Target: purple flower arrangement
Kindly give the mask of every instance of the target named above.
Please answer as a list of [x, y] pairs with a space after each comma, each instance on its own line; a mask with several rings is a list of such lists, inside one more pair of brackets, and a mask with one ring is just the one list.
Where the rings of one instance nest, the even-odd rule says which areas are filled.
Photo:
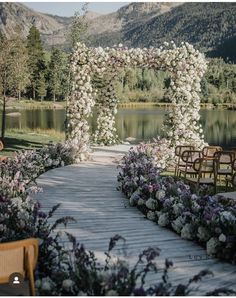
[[132, 149], [125, 155], [118, 166], [119, 170], [118, 180], [120, 189], [126, 196], [129, 200], [130, 205], [135, 206], [146, 215], [147, 218], [156, 222], [161, 226], [170, 228], [186, 239], [195, 241], [206, 247], [208, 254], [216, 257], [225, 259], [236, 264], [236, 202], [232, 200], [217, 196], [203, 195], [197, 195], [192, 192], [189, 186], [182, 181], [171, 177], [167, 177], [160, 175], [161, 169], [156, 166], [155, 159], [152, 154], [152, 150], [149, 145], [142, 144]]

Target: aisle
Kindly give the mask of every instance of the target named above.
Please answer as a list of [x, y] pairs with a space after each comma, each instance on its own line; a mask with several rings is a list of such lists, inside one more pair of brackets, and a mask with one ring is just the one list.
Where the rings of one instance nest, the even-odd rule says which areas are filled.
[[[61, 208], [56, 212], [56, 217], [68, 216], [72, 216], [78, 221], [68, 226], [67, 231], [75, 235], [80, 242], [84, 243], [87, 249], [95, 250], [98, 257], [102, 259], [104, 250], [107, 250], [110, 237], [119, 234], [126, 238], [127, 242], [127, 251], [128, 255], [127, 259], [131, 264], [136, 260], [139, 253], [146, 248], [150, 246], [158, 246], [161, 250], [161, 255], [158, 263], [162, 268], [165, 258], [173, 259], [174, 267], [171, 271], [170, 275], [173, 282], [186, 282], [192, 276], [202, 270], [208, 268], [214, 272], [214, 277], [201, 284], [201, 289], [212, 290], [217, 287], [229, 287], [236, 290], [236, 266], [225, 263], [215, 259], [209, 259], [206, 255], [206, 251], [196, 244], [190, 241], [183, 240], [176, 234], [144, 218], [143, 214], [139, 212], [136, 208], [128, 206], [127, 201], [121, 193], [116, 190], [117, 182], [117, 161], [130, 147], [123, 145], [106, 148], [96, 148], [92, 161], [86, 162], [80, 164], [52, 170], [42, 175], [38, 180], [39, 186], [43, 187], [43, 193], [37, 194], [37, 198], [41, 203], [45, 210], [50, 208], [57, 203], [61, 203]], [[113, 252], [121, 256], [121, 245]], [[148, 282], [153, 283], [156, 277], [151, 275]]]

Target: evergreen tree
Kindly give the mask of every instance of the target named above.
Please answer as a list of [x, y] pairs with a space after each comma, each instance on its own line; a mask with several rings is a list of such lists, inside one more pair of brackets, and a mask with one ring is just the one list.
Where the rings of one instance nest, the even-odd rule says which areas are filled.
[[36, 100], [36, 92], [38, 88], [37, 84], [42, 76], [41, 74], [44, 73], [46, 66], [43, 48], [42, 43], [40, 36], [39, 30], [34, 26], [33, 25], [30, 29], [29, 34], [27, 38], [27, 45], [29, 58], [28, 62], [30, 75], [30, 93], [34, 100], [35, 98]]
[[0, 39], [0, 86], [2, 101], [2, 120], [1, 137], [4, 141], [5, 133], [6, 113], [6, 109], [7, 95], [17, 92], [19, 94], [26, 85], [27, 83], [27, 74], [26, 57], [24, 54], [24, 47], [21, 40], [18, 35], [14, 35], [11, 39], [6, 39], [3, 35]]
[[79, 11], [75, 13], [73, 18], [71, 27], [70, 32], [70, 43], [71, 47], [73, 47], [75, 46], [77, 42], [81, 41], [82, 39], [85, 40], [85, 34], [87, 30], [88, 26], [87, 22], [85, 17], [88, 10], [88, 3], [85, 3], [82, 7], [81, 11]]
[[50, 94], [51, 92], [53, 99], [54, 103], [58, 98], [58, 97], [62, 97], [64, 92], [65, 92], [66, 87], [65, 85], [68, 80], [67, 81], [66, 75], [68, 71], [67, 70], [67, 58], [65, 54], [60, 49], [56, 48], [55, 47], [52, 51], [51, 58], [49, 65], [48, 78]]
[[22, 91], [24, 91], [29, 83], [29, 77], [28, 58], [28, 54], [26, 46], [24, 42], [21, 38], [20, 35], [20, 31], [14, 38], [14, 46], [12, 50], [12, 56], [14, 56], [13, 60], [15, 61], [14, 65], [13, 66], [13, 76], [12, 78], [14, 82], [13, 83], [12, 89], [13, 93], [17, 96], [18, 100], [20, 100]]
[[41, 72], [39, 78], [37, 82], [37, 90], [38, 96], [39, 96], [41, 101], [43, 101], [47, 93], [46, 83], [44, 74], [42, 73], [44, 72]]

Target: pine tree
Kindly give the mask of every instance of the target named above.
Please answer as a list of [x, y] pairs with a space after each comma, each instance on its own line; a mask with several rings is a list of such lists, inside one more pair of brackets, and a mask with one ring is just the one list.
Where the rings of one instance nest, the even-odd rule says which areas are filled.
[[45, 96], [46, 96], [47, 92], [46, 85], [45, 77], [43, 73], [44, 72], [41, 72], [39, 78], [37, 82], [37, 90], [38, 96], [39, 96], [41, 101], [43, 101]]
[[70, 31], [70, 43], [71, 47], [74, 47], [76, 44], [78, 42], [85, 38], [85, 34], [87, 30], [88, 25], [85, 17], [88, 10], [88, 3], [85, 3], [82, 7], [81, 12], [79, 11], [75, 13], [72, 21], [72, 25]]
[[28, 56], [28, 52], [26, 46], [24, 42], [20, 36], [20, 32], [18, 32], [18, 33], [14, 38], [14, 46], [12, 50], [12, 54], [14, 57], [13, 59], [15, 62], [13, 66], [13, 80], [14, 82], [12, 88], [13, 93], [17, 96], [18, 100], [20, 100], [22, 91], [24, 91], [29, 83], [29, 74], [28, 61], [29, 57]]
[[65, 85], [68, 81], [66, 77], [68, 71], [67, 68], [67, 58], [65, 54], [60, 49], [56, 48], [55, 47], [52, 51], [51, 58], [49, 65], [48, 77], [49, 85], [49, 89], [52, 95], [54, 103], [58, 98], [58, 97], [62, 97], [64, 92], [65, 92], [66, 87]]
[[34, 26], [33, 25], [30, 29], [29, 34], [27, 38], [27, 46], [29, 58], [28, 62], [30, 75], [30, 92], [33, 99], [36, 99], [36, 92], [38, 88], [37, 84], [40, 80], [41, 75], [45, 70], [46, 66], [43, 48], [39, 30]]
[[16, 66], [19, 61], [18, 43], [17, 38], [6, 39], [3, 35], [0, 40], [0, 86], [2, 101], [2, 118], [1, 137], [3, 141], [5, 136], [6, 113], [6, 109], [7, 95], [13, 90], [15, 90], [19, 82], [17, 80], [19, 72]]

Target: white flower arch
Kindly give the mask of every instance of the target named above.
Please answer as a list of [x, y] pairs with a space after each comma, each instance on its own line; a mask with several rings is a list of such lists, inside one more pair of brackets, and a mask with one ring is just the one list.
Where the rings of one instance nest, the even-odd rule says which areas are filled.
[[173, 43], [169, 44], [165, 42], [164, 47], [156, 48], [133, 48], [129, 49], [121, 45], [111, 48], [89, 48], [84, 44], [78, 43], [73, 53], [72, 58], [71, 65], [73, 76], [73, 85], [71, 94], [68, 101], [67, 110], [67, 126], [66, 128], [67, 138], [78, 144], [80, 150], [86, 154], [89, 150], [90, 136], [90, 129], [88, 123], [88, 119], [92, 114], [92, 110], [96, 103], [98, 115], [96, 131], [94, 135], [94, 139], [98, 144], [111, 145], [117, 143], [118, 139], [115, 126], [115, 115], [117, 111], [117, 100], [113, 84], [119, 70], [126, 67], [136, 67], [153, 69], [158, 70], [166, 70], [170, 75], [170, 86], [168, 90], [168, 95], [173, 105], [172, 110], [168, 113], [164, 128], [167, 138], [170, 139], [173, 146], [180, 144], [191, 144], [198, 148], [202, 147], [204, 143], [204, 138], [201, 127], [199, 123], [200, 98], [199, 96], [201, 79], [207, 67], [207, 65], [204, 55], [187, 43], [182, 43], [179, 48]]

